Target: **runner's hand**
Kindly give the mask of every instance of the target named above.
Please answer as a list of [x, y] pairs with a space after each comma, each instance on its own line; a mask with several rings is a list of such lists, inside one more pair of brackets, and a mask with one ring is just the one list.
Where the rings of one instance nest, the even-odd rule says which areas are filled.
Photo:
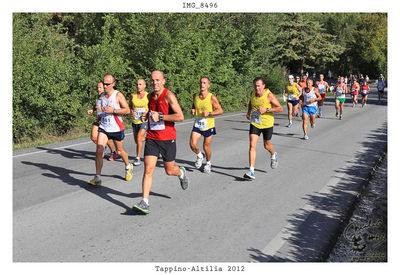
[[93, 113], [93, 109], [91, 109], [87, 111], [87, 113], [88, 115], [92, 115]]
[[195, 111], [196, 113], [195, 109], [191, 109], [191, 114], [194, 115], [195, 115]]
[[260, 113], [262, 114], [266, 113], [267, 110], [268, 109], [261, 106], [259, 108]]
[[151, 117], [154, 122], [158, 122], [160, 121], [160, 117], [159, 113], [154, 111], [150, 111]]

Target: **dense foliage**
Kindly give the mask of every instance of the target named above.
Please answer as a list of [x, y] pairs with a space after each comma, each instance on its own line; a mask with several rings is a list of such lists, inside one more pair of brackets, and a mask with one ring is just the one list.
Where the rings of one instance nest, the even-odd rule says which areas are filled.
[[298, 74], [303, 71], [327, 73], [328, 69], [337, 74], [363, 73], [373, 77], [381, 73], [386, 75], [387, 59], [387, 14], [268, 14], [184, 13], [118, 13], [114, 14], [90, 13], [57, 14], [37, 13], [15, 13], [13, 17], [13, 141], [17, 143], [36, 138], [45, 132], [55, 135], [65, 134], [75, 127], [90, 127], [91, 120], [85, 112], [94, 102], [97, 84], [105, 73], [112, 73], [116, 76], [117, 88], [127, 96], [133, 91], [137, 78], [145, 78], [148, 82], [151, 70], [162, 70], [167, 80], [166, 86], [176, 94], [183, 110], [187, 113], [191, 105], [192, 94], [199, 91], [199, 80], [201, 76], [209, 76], [212, 84], [210, 90], [217, 95], [225, 111], [239, 110], [245, 107], [252, 87], [252, 80], [257, 76], [264, 76], [271, 91], [280, 94], [285, 84], [285, 72]]

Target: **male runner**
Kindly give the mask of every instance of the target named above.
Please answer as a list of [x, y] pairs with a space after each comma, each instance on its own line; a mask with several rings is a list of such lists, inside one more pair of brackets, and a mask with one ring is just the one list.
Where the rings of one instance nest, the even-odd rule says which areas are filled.
[[[300, 82], [298, 83], [302, 90], [307, 87], [307, 82], [308, 76], [306, 75], [302, 75], [302, 78]], [[302, 99], [300, 98], [299, 110], [302, 112], [301, 110], [303, 105]], [[298, 112], [297, 116], [301, 115], [299, 114], [300, 112]]]
[[133, 166], [128, 159], [128, 154], [123, 150], [124, 128], [124, 124], [122, 119], [122, 115], [130, 113], [128, 104], [123, 94], [116, 90], [114, 90], [115, 82], [115, 77], [111, 74], [107, 74], [104, 76], [103, 83], [105, 92], [101, 94], [101, 110], [102, 110], [100, 123], [98, 133], [96, 159], [96, 174], [94, 178], [88, 181], [89, 184], [96, 185], [101, 185], [102, 182], [101, 177], [101, 172], [103, 164], [102, 154], [109, 139], [114, 140], [117, 152], [123, 159], [125, 166], [125, 181], [131, 181], [133, 170]]
[[309, 139], [307, 132], [308, 125], [307, 127], [308, 116], [310, 119], [311, 128], [315, 128], [315, 119], [317, 112], [317, 105], [318, 101], [322, 99], [322, 98], [318, 91], [317, 92], [317, 88], [313, 87], [313, 80], [308, 78], [307, 82], [307, 86], [303, 91], [303, 125], [304, 139], [307, 140]]
[[317, 117], [322, 117], [322, 114], [323, 104], [326, 97], [326, 92], [329, 91], [329, 84], [325, 81], [324, 80], [324, 75], [322, 74], [320, 74], [320, 80], [317, 82], [316, 82], [318, 89], [318, 91], [321, 96], [321, 100], [318, 101], [318, 112]]
[[140, 117], [148, 111], [148, 94], [145, 90], [146, 86], [146, 83], [144, 79], [137, 79], [137, 93], [131, 93], [130, 97], [129, 102], [130, 111], [132, 116], [132, 127], [134, 136], [134, 140], [136, 144], [136, 152], [137, 154], [134, 160], [133, 164], [136, 166], [142, 165], [140, 159], [143, 143], [145, 140], [145, 136], [147, 129], [147, 122], [142, 122]]
[[193, 107], [190, 112], [195, 116], [195, 120], [190, 139], [190, 146], [192, 150], [197, 156], [195, 163], [195, 168], [200, 169], [202, 165], [204, 157], [197, 144], [201, 136], [204, 136], [203, 147], [207, 161], [202, 172], [211, 173], [211, 149], [210, 147], [213, 135], [216, 134], [214, 117], [223, 113], [223, 110], [216, 96], [209, 92], [210, 82], [208, 77], [202, 77], [200, 80], [200, 93], [193, 96]]
[[265, 88], [265, 81], [263, 77], [258, 77], [253, 80], [254, 92], [251, 93], [250, 100], [248, 106], [248, 111], [246, 117], [251, 121], [249, 133], [250, 146], [249, 149], [249, 166], [250, 170], [244, 176], [245, 179], [255, 180], [255, 174], [254, 170], [256, 157], [256, 147], [260, 134], [263, 133], [264, 147], [271, 154], [271, 168], [275, 169], [278, 165], [278, 153], [274, 151], [274, 147], [271, 143], [271, 140], [273, 131], [274, 119], [273, 112], [282, 112], [283, 109], [275, 95], [270, 90]]
[[367, 104], [367, 100], [369, 92], [370, 92], [370, 88], [368, 84], [366, 79], [364, 79], [363, 85], [361, 87], [362, 103], [362, 107], [363, 107]]
[[289, 83], [290, 84], [285, 87], [285, 95], [288, 99], [287, 102], [288, 116], [289, 124], [286, 126], [290, 128], [292, 125], [292, 114], [296, 116], [297, 116], [300, 99], [299, 98], [301, 94], [302, 88], [296, 83], [294, 83], [294, 79], [293, 75], [289, 75], [288, 77]]
[[[97, 144], [98, 130], [99, 124], [101, 117], [101, 109], [100, 107], [101, 99], [100, 95], [104, 92], [104, 87], [102, 82], [97, 83], [98, 98], [94, 107], [93, 108], [88, 110], [87, 113], [88, 115], [92, 115], [95, 110], [96, 112], [96, 122], [93, 123], [91, 131], [91, 140], [96, 144]], [[116, 154], [114, 150], [114, 145], [112, 140], [108, 140], [107, 144], [110, 149], [111, 153], [110, 157], [112, 157], [114, 153]], [[104, 157], [106, 149], [106, 147], [105, 146], [103, 153], [103, 157]]]
[[148, 95], [149, 101], [148, 107], [149, 111], [142, 115], [142, 121], [148, 120], [148, 129], [144, 155], [144, 162], [145, 168], [142, 183], [142, 192], [143, 196], [141, 201], [132, 207], [145, 214], [150, 214], [149, 197], [153, 181], [153, 174], [160, 152], [163, 159], [164, 168], [167, 175], [179, 177], [180, 183], [183, 190], [188, 189], [189, 181], [185, 167], [180, 167], [175, 165], [176, 149], [176, 130], [174, 126], [174, 122], [183, 121], [184, 117], [182, 110], [174, 94], [165, 87], [165, 79], [162, 71], [153, 71], [151, 75], [151, 84], [154, 91]]
[[353, 108], [357, 105], [358, 101], [358, 94], [360, 90], [360, 85], [357, 81], [357, 78], [354, 78], [354, 80], [351, 86], [351, 94], [352, 98]]
[[[341, 120], [343, 115], [344, 103], [346, 99], [345, 95], [348, 91], [347, 85], [344, 82], [344, 78], [342, 75], [339, 79], [339, 83], [335, 85], [335, 101], [336, 117], [339, 117], [340, 121]], [[339, 113], [339, 108], [340, 110], [340, 116]]]
[[378, 80], [377, 86], [378, 92], [378, 99], [380, 103], [381, 101], [382, 98], [383, 100], [384, 90], [386, 86], [386, 85], [384, 81], [384, 80], [382, 73]]

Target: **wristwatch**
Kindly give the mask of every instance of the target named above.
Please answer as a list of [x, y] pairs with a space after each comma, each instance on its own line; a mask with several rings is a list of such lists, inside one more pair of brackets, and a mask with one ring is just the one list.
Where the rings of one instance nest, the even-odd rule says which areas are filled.
[[113, 114], [116, 114], [116, 111], [118, 110], [114, 109], [113, 110]]
[[270, 111], [270, 109], [268, 107], [266, 111], [268, 114]]
[[160, 121], [164, 120], [164, 117], [163, 113], [159, 113], [159, 119]]
[[212, 117], [212, 113], [210, 111], [208, 117]]

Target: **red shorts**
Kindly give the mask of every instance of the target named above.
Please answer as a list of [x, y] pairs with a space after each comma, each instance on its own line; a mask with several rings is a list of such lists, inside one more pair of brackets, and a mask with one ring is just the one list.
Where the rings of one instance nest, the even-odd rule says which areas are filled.
[[326, 98], [326, 93], [322, 93], [324, 94], [320, 94], [323, 100], [324, 99]]

